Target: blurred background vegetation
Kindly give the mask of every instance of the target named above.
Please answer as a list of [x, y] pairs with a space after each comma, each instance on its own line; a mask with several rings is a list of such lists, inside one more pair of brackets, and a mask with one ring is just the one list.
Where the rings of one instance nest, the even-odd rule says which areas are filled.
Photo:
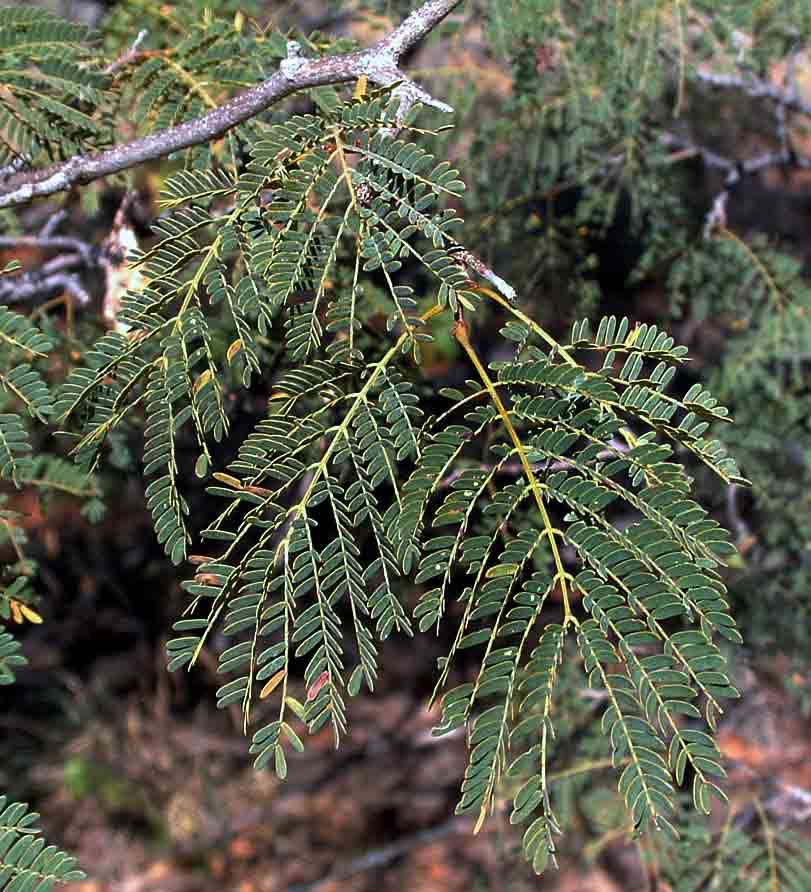
[[[516, 854], [521, 840], [499, 813], [476, 839], [452, 812], [464, 765], [464, 737], [431, 738], [437, 714], [425, 708], [438, 656], [447, 651], [453, 631], [385, 643], [379, 692], [353, 702], [351, 736], [336, 754], [326, 733], [291, 762], [288, 782], [252, 772], [235, 716], [213, 710], [216, 665], [169, 677], [164, 669], [164, 640], [183, 603], [177, 577], [152, 534], [140, 476], [133, 471], [142, 433], [136, 424], [115, 438], [109, 461], [90, 484], [66, 476], [55, 485], [8, 489], [2, 508], [9, 567], [23, 560], [39, 571], [23, 601], [44, 623], [13, 613], [10, 595], [0, 602], [2, 619], [19, 634], [28, 662], [1, 695], [0, 790], [41, 810], [49, 837], [77, 854], [90, 877], [83, 890], [364, 890], [368, 888], [627, 890], [706, 889], [724, 865], [720, 888], [798, 889], [800, 851], [811, 810], [811, 286], [811, 7], [803, 0], [470, 0], [408, 62], [409, 70], [456, 109], [452, 128], [426, 139], [437, 156], [453, 160], [468, 185], [460, 211], [466, 244], [517, 289], [522, 308], [562, 338], [575, 319], [613, 314], [662, 326], [690, 349], [691, 360], [674, 384], [682, 391], [701, 381], [730, 409], [735, 422], [718, 431], [753, 486], [725, 491], [694, 467], [703, 503], [732, 532], [740, 552], [728, 573], [731, 601], [746, 644], [730, 654], [741, 696], [720, 720], [720, 742], [728, 760], [730, 805], [688, 831], [704, 840], [706, 863], [686, 865], [654, 840], [629, 841], [598, 721], [603, 705], [585, 686], [573, 652], [564, 668], [553, 774], [557, 809], [568, 829], [559, 870], [536, 880]], [[184, 65], [218, 99], [263, 77], [284, 51], [281, 36], [293, 29], [308, 34], [308, 52], [321, 51], [336, 36], [338, 48], [367, 44], [414, 8], [411, 0], [277, 0], [182, 2], [64, 0], [49, 7], [100, 29], [109, 59], [120, 57], [140, 30], [148, 29], [141, 49], [163, 52], [186, 38]], [[49, 373], [57, 380], [101, 330], [101, 283], [88, 276], [89, 309], [60, 294], [31, 308], [59, 349]], [[110, 232], [124, 180], [96, 184], [69, 200], [62, 230], [97, 245]], [[456, 386], [471, 375], [453, 337], [440, 329], [424, 356], [426, 376]], [[133, 227], [147, 246], [157, 192], [176, 161], [133, 174]], [[126, 99], [143, 114], [191, 116], [206, 108], [199, 94], [179, 106], [133, 77]], [[479, 341], [489, 360], [502, 359], [503, 341], [486, 337], [506, 322], [491, 305], [475, 317]], [[230, 408], [235, 428], [247, 430], [262, 413], [268, 392], [261, 385]], [[0, 211], [0, 234], [43, 225], [56, 207], [35, 206], [18, 214]], [[279, 114], [329, 103], [331, 88], [292, 98]], [[189, 36], [201, 19], [223, 23], [202, 53]], [[0, 251], [0, 268], [13, 259], [34, 270], [47, 259], [39, 252]], [[243, 35], [258, 26], [264, 34], [261, 54], [245, 58]], [[427, 111], [420, 121], [443, 128], [448, 119]], [[201, 527], [209, 507], [191, 500]]]

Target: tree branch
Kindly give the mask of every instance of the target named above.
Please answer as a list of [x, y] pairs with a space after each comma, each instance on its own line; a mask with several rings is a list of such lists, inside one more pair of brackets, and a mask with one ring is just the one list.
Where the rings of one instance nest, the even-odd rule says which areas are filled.
[[82, 256], [88, 265], [92, 262], [93, 249], [91, 245], [78, 239], [67, 237], [47, 236], [0, 236], [0, 250], [15, 249], [23, 247], [43, 250], [72, 251]]
[[783, 106], [790, 111], [795, 111], [811, 117], [811, 103], [805, 102], [799, 94], [791, 87], [785, 88], [766, 81], [749, 74], [743, 76], [739, 75], [723, 74], [699, 70], [696, 75], [700, 81], [714, 88], [736, 90], [744, 92], [752, 98], [767, 98]]
[[283, 60], [278, 71], [265, 81], [196, 119], [93, 155], [78, 155], [65, 162], [39, 170], [11, 173], [0, 185], [0, 208], [22, 205], [38, 197], [54, 194], [174, 153], [216, 139], [237, 125], [252, 118], [289, 95], [300, 90], [331, 84], [350, 82], [364, 76], [379, 86], [399, 84], [395, 92], [401, 99], [400, 112], [402, 117], [416, 101], [448, 111], [453, 109], [434, 99], [399, 68], [399, 58], [429, 34], [463, 0], [428, 0], [403, 21], [401, 25], [369, 49], [320, 59], [308, 59], [302, 56], [300, 46], [292, 40], [288, 45], [288, 58]]
[[766, 152], [741, 161], [723, 156], [704, 147], [692, 143], [688, 140], [670, 133], [663, 133], [660, 137], [663, 144], [679, 151], [681, 157], [700, 156], [706, 168], [713, 168], [726, 172], [723, 187], [713, 200], [712, 206], [705, 219], [704, 235], [708, 238], [717, 227], [726, 225], [727, 204], [732, 191], [744, 177], [751, 176], [768, 168], [776, 166], [793, 167], [800, 169], [811, 169], [811, 159], [798, 155], [786, 141], [779, 151]]
[[122, 68], [126, 67], [129, 63], [138, 57], [139, 48], [148, 35], [148, 31], [143, 28], [138, 34], [130, 48], [120, 57], [105, 68], [104, 73], [108, 75], [114, 75]]
[[79, 305], [84, 306], [90, 303], [91, 298], [76, 275], [62, 272], [47, 273], [43, 270], [29, 272], [13, 278], [9, 277], [0, 282], [0, 305], [9, 305], [37, 300], [56, 291], [69, 293]]
[[461, 0], [428, 0], [418, 9], [413, 12], [390, 34], [382, 39], [377, 45], [382, 51], [390, 53], [397, 62], [402, 55], [413, 47], [439, 25], [442, 21], [456, 6], [460, 5]]

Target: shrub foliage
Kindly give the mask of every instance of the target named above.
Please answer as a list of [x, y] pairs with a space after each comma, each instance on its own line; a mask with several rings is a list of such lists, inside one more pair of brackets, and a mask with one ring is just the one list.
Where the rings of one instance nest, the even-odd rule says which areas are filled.
[[[600, 726], [633, 834], [654, 828], [672, 835], [663, 862], [676, 878], [729, 863], [752, 875], [738, 835], [677, 837], [686, 820], [679, 789], [688, 786], [695, 809], [709, 813], [714, 797], [723, 798], [724, 771], [714, 733], [725, 700], [738, 696], [725, 656], [741, 639], [727, 599], [724, 564], [737, 550], [694, 482], [716, 478], [715, 492], [747, 484], [724, 442], [753, 450], [700, 379], [685, 386], [689, 355], [664, 328], [617, 314], [571, 321], [568, 336], [557, 339], [527, 309], [523, 284], [539, 277], [588, 316], [600, 294], [590, 253], [575, 237], [585, 229], [605, 234], [630, 190], [629, 232], [648, 231], [633, 276], [649, 275], [680, 240], [668, 287], [681, 298], [734, 302], [737, 284], [717, 280], [732, 264], [754, 263], [761, 277], [749, 291], [763, 355], [756, 369], [743, 340], [728, 362], [745, 355], [749, 376], [713, 380], [726, 400], [742, 405], [762, 385], [783, 333], [765, 306], [798, 272], [776, 255], [763, 262], [714, 217], [703, 234], [690, 230], [658, 122], [681, 111], [697, 63], [718, 53], [690, 28], [691, 16], [712, 15], [721, 44], [752, 23], [756, 4], [687, 4], [578, 2], [584, 39], [573, 40], [569, 4], [524, 0], [487, 9], [492, 45], [510, 64], [515, 89], [501, 116], [480, 124], [468, 191], [454, 164], [447, 118], [415, 109], [402, 116], [396, 89], [316, 87], [298, 107], [263, 114], [177, 156], [162, 182], [152, 240], [128, 259], [140, 274], [109, 327], [59, 379], [53, 356], [65, 347], [59, 326], [0, 307], [0, 475], [12, 485], [48, 487], [85, 498], [90, 516], [101, 514], [99, 475], [141, 428], [146, 502], [168, 560], [185, 567], [188, 604], [168, 645], [169, 669], [192, 668], [204, 648], [219, 649], [218, 706], [239, 705], [256, 765], [286, 776], [288, 753], [302, 748], [301, 732], [331, 727], [337, 744], [348, 728], [348, 699], [376, 683], [379, 644], [392, 634], [429, 634], [450, 623], [454, 642], [439, 664], [434, 695], [442, 709], [437, 735], [466, 726], [470, 752], [457, 811], [475, 815], [477, 829], [509, 790], [512, 823], [522, 825], [524, 854], [539, 874], [555, 852], [561, 827], [549, 768], [561, 752], [555, 735], [578, 668], [601, 698]], [[0, 164], [39, 165], [110, 145], [122, 115], [144, 136], [199, 116], [237, 88], [257, 84], [289, 51], [283, 35], [256, 27], [224, 2], [221, 17], [178, 14], [178, 43], [159, 32], [151, 46], [118, 68], [107, 66], [135, 25], [125, 3], [114, 13], [102, 48], [81, 28], [27, 7], [0, 9], [0, 68], [13, 71], [0, 94]], [[23, 806], [8, 806], [0, 833], [0, 885], [17, 868], [9, 889], [74, 878], [62, 854], [32, 843]], [[571, 215], [532, 233], [534, 247], [490, 268], [537, 197], [557, 185], [581, 190]], [[20, 553], [0, 602], [4, 619], [38, 621], [20, 532], [10, 511], [5, 527]], [[438, 387], [427, 366], [443, 343], [464, 362], [467, 378]], [[0, 681], [11, 681], [24, 658], [9, 630], [0, 635]], [[75, 464], [41, 450], [38, 424], [58, 428]], [[205, 482], [211, 516], [201, 524], [188, 508], [195, 477]], [[239, 411], [251, 395], [265, 400], [263, 417], [244, 435]], [[476, 670], [461, 683], [458, 657], [474, 651]], [[350, 45], [312, 40], [307, 53], [335, 53]], [[530, 170], [531, 191], [516, 197], [514, 178]], [[39, 871], [43, 883], [23, 886], [20, 871]], [[675, 888], [705, 888], [709, 875], [702, 875]], [[493, 149], [513, 129], [511, 155]], [[471, 228], [462, 220], [462, 208], [483, 224]], [[497, 319], [501, 343], [487, 330]]]

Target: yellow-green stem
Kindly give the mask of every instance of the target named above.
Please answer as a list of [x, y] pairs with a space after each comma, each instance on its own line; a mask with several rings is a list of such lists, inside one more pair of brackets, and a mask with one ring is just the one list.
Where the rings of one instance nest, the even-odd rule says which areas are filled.
[[775, 846], [774, 833], [763, 806], [759, 798], [755, 797], [753, 801], [764, 831], [764, 838], [767, 848], [770, 877], [770, 892], [779, 892], [780, 888], [780, 884], [777, 863], [777, 858]]
[[544, 501], [541, 488], [528, 457], [526, 450], [512, 422], [509, 413], [470, 340], [467, 323], [460, 319], [455, 323], [453, 331], [455, 337], [467, 354], [489, 394], [511, 438], [526, 474], [546, 530], [556, 569], [556, 575], [560, 584], [564, 607], [564, 627], [571, 624], [578, 626], [579, 622], [571, 610], [566, 573], [556, 538], [558, 531], [553, 525]]
[[[564, 347], [548, 332], [534, 320], [509, 301], [491, 289], [483, 286], [476, 286], [475, 291], [482, 293], [496, 302], [525, 324], [560, 355], [570, 366], [579, 367], [578, 363]], [[630, 428], [624, 427], [619, 430], [630, 447], [634, 448], [637, 444], [636, 438]], [[664, 394], [659, 394], [665, 399]]]
[[578, 367], [578, 363], [572, 357], [566, 349], [562, 347], [558, 341], [533, 319], [525, 314], [516, 306], [493, 290], [484, 286], [477, 286], [474, 290], [485, 295], [501, 305], [511, 314], [529, 327], [551, 347], [571, 366]]

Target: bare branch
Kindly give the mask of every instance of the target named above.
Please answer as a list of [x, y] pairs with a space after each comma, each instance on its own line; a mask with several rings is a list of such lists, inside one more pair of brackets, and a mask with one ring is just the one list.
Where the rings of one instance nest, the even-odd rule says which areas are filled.
[[417, 44], [435, 28], [454, 8], [460, 4], [461, 0], [429, 0], [412, 13], [389, 35], [378, 44], [381, 50], [390, 53], [397, 62], [403, 54]]
[[0, 236], [0, 249], [13, 249], [23, 247], [45, 250], [70, 251], [80, 254], [88, 265], [92, 264], [94, 250], [92, 246], [78, 239], [69, 237], [40, 235], [41, 236]]
[[699, 155], [706, 167], [723, 170], [728, 172], [736, 167], [736, 162], [732, 159], [728, 158], [702, 146], [693, 143], [689, 140], [670, 133], [661, 133], [660, 139], [665, 146], [679, 152], [679, 160]]
[[727, 204], [730, 194], [728, 189], [724, 188], [721, 192], [717, 194], [713, 201], [712, 207], [706, 216], [703, 231], [703, 237], [708, 240], [717, 229], [725, 229], [727, 225]]
[[714, 88], [740, 91], [755, 99], [767, 98], [775, 103], [776, 136], [780, 147], [778, 151], [771, 151], [740, 161], [722, 156], [704, 147], [692, 144], [683, 138], [667, 133], [660, 136], [665, 145], [681, 150], [682, 157], [699, 154], [705, 166], [726, 171], [723, 187], [714, 199], [711, 208], [705, 217], [704, 237], [708, 238], [716, 228], [726, 226], [727, 205], [731, 192], [744, 176], [750, 176], [770, 167], [778, 166], [811, 169], [811, 159], [797, 154], [791, 144], [788, 125], [788, 111], [811, 116], [811, 104], [804, 102], [797, 89], [794, 69], [797, 55], [795, 50], [790, 57], [782, 87], [747, 73], [740, 75], [724, 74], [703, 70], [696, 71], [699, 81]]
[[704, 235], [707, 239], [717, 227], [726, 225], [727, 202], [732, 191], [745, 176], [751, 176], [768, 168], [778, 166], [811, 169], [811, 158], [800, 156], [787, 145], [777, 151], [766, 152], [741, 161], [723, 156], [704, 147], [692, 143], [688, 140], [670, 133], [664, 133], [660, 137], [663, 144], [678, 151], [680, 158], [700, 156], [706, 167], [726, 172], [722, 189], [715, 197], [705, 220]]
[[515, 289], [500, 277], [479, 258], [460, 245], [455, 247], [453, 254], [454, 258], [465, 270], [481, 277], [492, 284], [498, 292], [514, 305], [517, 299]]
[[0, 305], [6, 305], [26, 302], [36, 300], [54, 292], [66, 292], [72, 296], [79, 305], [85, 306], [91, 301], [90, 296], [83, 286], [78, 277], [67, 273], [55, 273], [48, 275], [40, 271], [27, 273], [17, 277], [3, 280], [0, 284]]
[[174, 153], [216, 139], [234, 127], [254, 117], [282, 99], [300, 90], [331, 84], [350, 82], [364, 76], [378, 86], [401, 85], [396, 89], [401, 98], [401, 115], [417, 101], [450, 111], [450, 107], [436, 100], [410, 79], [399, 67], [399, 57], [418, 43], [463, 0], [428, 0], [389, 35], [367, 50], [316, 59], [305, 59], [295, 41], [289, 44], [288, 58], [282, 62], [279, 70], [265, 81], [196, 119], [90, 156], [78, 155], [65, 162], [41, 170], [12, 173], [0, 186], [0, 208], [20, 205], [42, 196], [54, 194]]
[[13, 158], [9, 163], [0, 168], [0, 184], [2, 184], [12, 175], [22, 170], [27, 166], [27, 162], [25, 158], [18, 155]]
[[49, 237], [53, 235], [61, 225], [68, 218], [68, 213], [65, 209], [62, 209], [50, 215], [40, 230], [39, 237]]
[[783, 106], [788, 110], [811, 116], [811, 103], [805, 102], [793, 87], [784, 88], [751, 75], [744, 76], [721, 74], [699, 70], [696, 75], [700, 81], [710, 86], [720, 89], [729, 89], [742, 91], [753, 98], [767, 98]]

